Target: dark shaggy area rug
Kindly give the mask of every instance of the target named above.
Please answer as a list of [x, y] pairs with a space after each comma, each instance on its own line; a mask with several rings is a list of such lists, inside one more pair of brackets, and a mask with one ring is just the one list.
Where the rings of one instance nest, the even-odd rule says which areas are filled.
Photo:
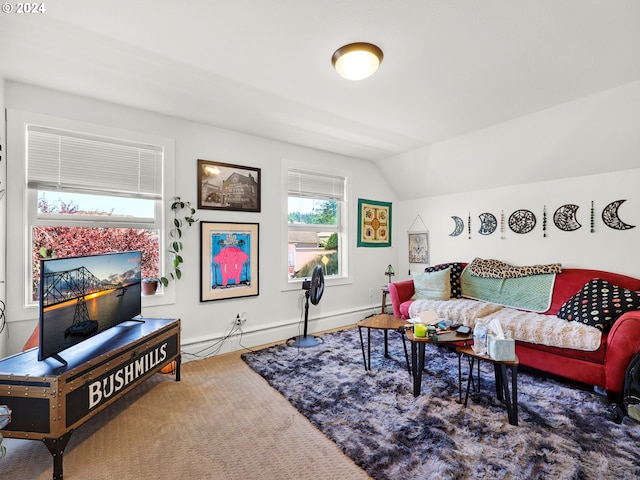
[[396, 332], [389, 334], [390, 359], [383, 356], [382, 331], [372, 331], [372, 371], [364, 370], [358, 330], [356, 328], [322, 335], [323, 343], [317, 347], [302, 349], [281, 345], [243, 354], [243, 359], [273, 387], [372, 477], [376, 479], [640, 479], [640, 427], [627, 418], [620, 425], [611, 421], [611, 410], [605, 397], [524, 372], [518, 374], [519, 426], [509, 425], [504, 405], [496, 400], [493, 370], [489, 362], [481, 362], [482, 390], [472, 395], [466, 408], [458, 402], [458, 362], [456, 353], [443, 347], [427, 345], [427, 356], [421, 396], [413, 398], [411, 378], [406, 368], [401, 340]]

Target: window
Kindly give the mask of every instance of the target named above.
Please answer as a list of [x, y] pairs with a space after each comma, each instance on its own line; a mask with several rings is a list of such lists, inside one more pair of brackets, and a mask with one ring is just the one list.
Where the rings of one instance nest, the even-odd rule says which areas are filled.
[[160, 272], [163, 183], [163, 147], [95, 135], [32, 125], [26, 125], [27, 201], [29, 210], [31, 255], [30, 263], [31, 283], [31, 300], [37, 299], [39, 259], [46, 256], [68, 257], [131, 250], [142, 250], [142, 277], [158, 277]]
[[289, 281], [310, 277], [316, 265], [322, 265], [326, 277], [346, 277], [346, 251], [345, 247], [346, 218], [345, 191], [346, 181], [345, 177], [294, 169], [288, 169], [288, 239], [287, 262]]

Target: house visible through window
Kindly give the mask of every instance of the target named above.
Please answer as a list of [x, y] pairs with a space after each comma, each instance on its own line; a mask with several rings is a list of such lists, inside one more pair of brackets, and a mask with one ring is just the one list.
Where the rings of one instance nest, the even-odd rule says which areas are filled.
[[142, 251], [142, 277], [158, 277], [160, 272], [163, 151], [162, 147], [38, 126], [27, 125], [27, 180], [32, 252], [32, 298], [37, 298], [39, 259], [46, 256], [64, 257], [90, 255], [100, 253], [138, 250]]
[[344, 240], [345, 224], [345, 185], [346, 181], [344, 177], [291, 169], [288, 173], [288, 280], [310, 277], [316, 265], [322, 266], [325, 276], [344, 276], [345, 256]]

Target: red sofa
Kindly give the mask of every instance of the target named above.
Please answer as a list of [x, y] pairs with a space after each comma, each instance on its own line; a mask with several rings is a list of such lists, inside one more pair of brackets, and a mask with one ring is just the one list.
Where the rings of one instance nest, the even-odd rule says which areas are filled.
[[[640, 309], [624, 313], [618, 318], [607, 333], [603, 333], [600, 348], [595, 351], [587, 351], [545, 346], [516, 340], [516, 353], [521, 365], [586, 384], [604, 388], [612, 401], [622, 390], [625, 371], [632, 357], [640, 351]], [[568, 268], [557, 274], [553, 290], [551, 306], [544, 314], [549, 315], [556, 315], [563, 304], [583, 287], [586, 283], [595, 278], [603, 279], [615, 285], [634, 291], [640, 291], [640, 279], [618, 274], [597, 270]], [[392, 303], [394, 316], [400, 318], [409, 318], [408, 313], [414, 291], [413, 280], [406, 280], [389, 284], [389, 291]]]

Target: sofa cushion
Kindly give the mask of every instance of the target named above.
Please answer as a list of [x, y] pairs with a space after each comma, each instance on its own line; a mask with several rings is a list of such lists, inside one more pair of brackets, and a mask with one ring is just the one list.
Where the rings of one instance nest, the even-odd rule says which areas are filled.
[[426, 267], [424, 271], [428, 273], [429, 272], [434, 272], [444, 270], [449, 268], [450, 270], [451, 298], [461, 298], [460, 276], [464, 267], [463, 263], [456, 262], [454, 263], [447, 263]]
[[573, 321], [592, 326], [604, 331], [608, 331], [616, 320], [625, 312], [640, 309], [640, 293], [626, 289], [599, 278], [595, 278], [586, 283], [582, 289], [565, 302], [558, 312], [558, 317], [569, 321]]
[[410, 299], [425, 299], [446, 300], [451, 297], [450, 268], [432, 272], [422, 272], [414, 273], [413, 277], [414, 285], [414, 294]]

